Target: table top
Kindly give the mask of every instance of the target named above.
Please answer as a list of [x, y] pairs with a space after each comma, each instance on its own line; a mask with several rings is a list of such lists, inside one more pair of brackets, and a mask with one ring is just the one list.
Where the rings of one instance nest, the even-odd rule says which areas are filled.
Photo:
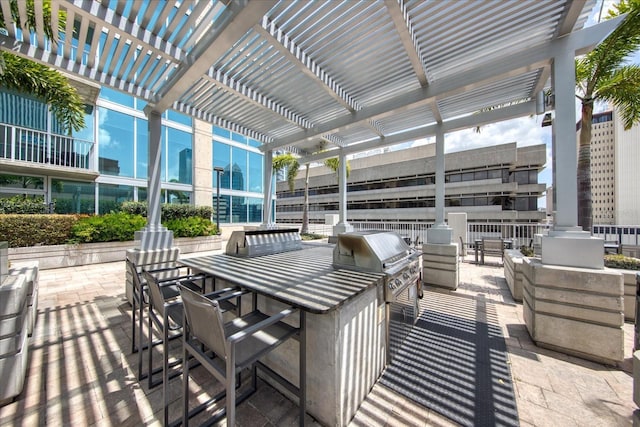
[[230, 283], [272, 298], [312, 313], [324, 313], [334, 310], [362, 292], [383, 282], [384, 273], [365, 272], [333, 268], [333, 247], [312, 245], [299, 250], [248, 258], [238, 257], [223, 254], [180, 259], [180, 263], [186, 266], [224, 280]]

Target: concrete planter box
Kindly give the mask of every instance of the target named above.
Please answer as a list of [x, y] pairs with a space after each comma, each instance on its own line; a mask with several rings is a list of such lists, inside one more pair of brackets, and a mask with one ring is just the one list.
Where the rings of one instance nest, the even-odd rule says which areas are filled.
[[624, 277], [624, 294], [623, 298], [624, 302], [624, 317], [626, 321], [633, 322], [635, 321], [636, 309], [636, 274], [640, 271], [616, 269], [608, 269], [610, 270], [620, 272]]
[[536, 344], [562, 352], [598, 362], [614, 365], [623, 360], [624, 356], [623, 276], [619, 271], [608, 269], [601, 270], [559, 266], [542, 264], [539, 259], [525, 258], [523, 262], [523, 313], [527, 330]]
[[523, 298], [522, 270], [523, 260], [526, 257], [518, 250], [508, 249], [504, 251], [504, 273], [509, 289], [514, 300], [518, 302], [522, 302]]
[[[14, 248], [9, 248], [9, 259], [12, 262], [31, 261], [38, 260], [40, 270], [56, 268], [109, 262], [124, 261], [127, 250], [138, 246], [134, 240], [124, 242], [90, 243], [81, 244], [41, 246]], [[217, 250], [221, 249], [221, 236], [205, 236], [193, 238], [174, 238], [174, 246], [179, 247], [182, 254], [194, 252]]]
[[433, 244], [427, 243], [422, 246], [423, 254], [423, 275], [422, 279], [425, 286], [435, 286], [455, 290], [458, 288], [459, 278], [458, 245], [454, 243], [452, 244]]

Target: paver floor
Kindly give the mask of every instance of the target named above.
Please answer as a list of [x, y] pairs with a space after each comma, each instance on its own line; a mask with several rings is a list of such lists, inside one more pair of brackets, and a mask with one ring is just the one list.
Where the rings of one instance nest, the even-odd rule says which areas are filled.
[[[23, 392], [15, 401], [0, 407], [0, 426], [20, 425], [85, 426], [117, 426], [160, 425], [162, 411], [162, 387], [149, 390], [146, 381], [138, 382], [135, 377], [136, 355], [130, 354], [130, 329], [131, 309], [124, 295], [125, 262], [93, 265], [40, 271], [39, 315], [30, 346], [28, 373]], [[625, 324], [625, 360], [620, 367], [609, 367], [538, 347], [531, 340], [524, 325], [521, 305], [512, 301], [500, 264], [479, 266], [465, 262], [460, 268], [461, 284], [456, 292], [439, 289], [426, 288], [425, 299], [442, 299], [454, 309], [457, 301], [471, 298], [484, 300], [502, 328], [507, 345], [514, 384], [520, 424], [540, 426], [619, 426], [632, 424], [633, 411], [637, 409], [632, 398], [631, 353], [633, 342], [633, 323]], [[456, 425], [452, 421], [411, 401], [377, 383], [352, 421], [353, 426], [441, 426]], [[297, 425], [297, 406], [266, 384], [260, 382], [257, 393], [238, 408], [238, 426]], [[181, 412], [180, 377], [170, 381], [171, 419], [179, 418]], [[202, 373], [193, 382], [193, 400], [204, 399], [204, 392], [195, 397], [197, 387], [212, 393], [220, 387]], [[308, 416], [308, 424], [315, 425], [314, 420]]]

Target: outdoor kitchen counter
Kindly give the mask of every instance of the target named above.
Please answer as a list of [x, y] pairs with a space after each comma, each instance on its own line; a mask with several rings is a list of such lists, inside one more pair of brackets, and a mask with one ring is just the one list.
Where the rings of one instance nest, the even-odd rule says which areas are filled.
[[[235, 284], [258, 294], [258, 308], [268, 314], [278, 312], [286, 305], [300, 308], [299, 317], [293, 316], [286, 319], [294, 326], [302, 326], [300, 341], [288, 340], [262, 359], [266, 365], [293, 384], [305, 390], [306, 411], [324, 426], [346, 426], [350, 421], [385, 367], [386, 361], [386, 336], [384, 299], [378, 296], [382, 293], [384, 274], [333, 268], [333, 246], [303, 245], [304, 249], [250, 258], [218, 255], [180, 259], [182, 264], [215, 277], [216, 288]], [[295, 396], [274, 382], [264, 379], [297, 403]], [[249, 297], [241, 304], [249, 309], [251, 302]], [[300, 378], [300, 366], [305, 374]]]
[[310, 313], [322, 314], [337, 308], [367, 289], [381, 284], [384, 276], [382, 273], [362, 272], [344, 269], [333, 269], [332, 255], [333, 247], [316, 245], [299, 250], [248, 258], [225, 255], [218, 255], [181, 259], [180, 263], [195, 270], [200, 271], [257, 293], [296, 307]]

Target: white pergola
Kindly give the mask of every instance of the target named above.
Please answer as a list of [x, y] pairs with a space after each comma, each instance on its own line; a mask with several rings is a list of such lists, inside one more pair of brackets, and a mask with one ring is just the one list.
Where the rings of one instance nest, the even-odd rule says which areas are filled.
[[[265, 223], [270, 217], [272, 151], [287, 150], [300, 154], [302, 163], [338, 156], [344, 168], [346, 154], [436, 135], [436, 224], [444, 227], [444, 135], [448, 132], [555, 109], [554, 140], [556, 211], [555, 233], [578, 233], [574, 86], [574, 57], [591, 49], [619, 24], [620, 18], [583, 29], [596, 0], [431, 0], [326, 1], [210, 0], [155, 1], [145, 0], [51, 0], [56, 45], [44, 36], [42, 8], [35, 9], [38, 31], [29, 35], [25, 24], [21, 29], [12, 22], [8, 0], [0, 1], [8, 32], [0, 37], [0, 47], [80, 77], [129, 93], [146, 101], [150, 140], [149, 214], [147, 234], [162, 233], [159, 218], [160, 194], [160, 114], [170, 108], [261, 141], [265, 159]], [[346, 180], [341, 175], [340, 222], [346, 225]], [[58, 31], [57, 11], [67, 12], [65, 32]], [[26, 3], [18, 1], [22, 23], [26, 22]], [[142, 244], [161, 245], [161, 239], [151, 238]], [[550, 88], [554, 97], [543, 97], [540, 92]]]

